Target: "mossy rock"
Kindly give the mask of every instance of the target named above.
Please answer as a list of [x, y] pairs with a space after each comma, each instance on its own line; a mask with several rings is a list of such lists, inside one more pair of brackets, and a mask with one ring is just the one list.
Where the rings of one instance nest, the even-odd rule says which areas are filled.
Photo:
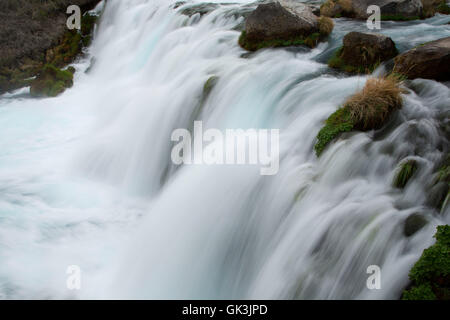
[[335, 52], [335, 53], [328, 63], [330, 67], [342, 70], [351, 73], [371, 73], [379, 66], [381, 62], [388, 60], [394, 57], [398, 54], [395, 44], [391, 38], [380, 34], [376, 34], [356, 32], [351, 32], [346, 34], [343, 40], [343, 46]]
[[38, 75], [35, 80], [32, 81], [30, 89], [30, 94], [35, 97], [46, 96], [53, 97], [58, 95], [65, 91], [66, 88], [72, 87], [73, 83], [73, 72], [66, 70], [61, 70], [56, 67], [52, 65], [45, 65]]
[[215, 76], [211, 76], [205, 83], [203, 89], [203, 96], [205, 97], [209, 96], [209, 95], [217, 83], [219, 79], [219, 77]]
[[398, 84], [398, 79], [392, 75], [384, 78], [372, 78], [368, 79], [363, 89], [350, 97], [345, 101], [343, 105], [326, 120], [325, 125], [319, 132], [317, 136], [317, 142], [314, 147], [317, 157], [321, 154], [328, 144], [343, 133], [355, 130], [364, 131], [372, 130], [381, 128], [389, 118], [393, 111], [402, 107], [401, 89]]
[[444, 158], [440, 166], [435, 173], [435, 176], [433, 181], [431, 187], [428, 188], [427, 197], [427, 204], [432, 207], [434, 207], [439, 210], [444, 211], [450, 200], [450, 156], [448, 153]]
[[314, 148], [317, 156], [321, 156], [320, 155], [328, 144], [342, 133], [352, 131], [354, 126], [353, 121], [349, 112], [344, 106], [332, 114], [326, 121], [325, 125], [319, 132], [317, 136], [317, 142]]
[[394, 187], [401, 189], [402, 189], [406, 186], [408, 182], [418, 169], [417, 162], [414, 160], [409, 160], [402, 164], [395, 177], [393, 183]]
[[372, 73], [374, 69], [377, 66], [369, 67], [371, 68], [366, 68], [362, 66], [356, 66], [351, 64], [347, 64], [342, 58], [343, 47], [340, 47], [333, 55], [328, 62], [329, 67], [334, 69], [338, 69], [348, 73], [362, 74], [367, 73]]
[[409, 277], [412, 282], [412, 287], [404, 291], [402, 299], [409, 300], [425, 300], [429, 299], [450, 300], [450, 225], [442, 225], [437, 227], [437, 231], [435, 235], [436, 243], [423, 251], [422, 255], [409, 272]]

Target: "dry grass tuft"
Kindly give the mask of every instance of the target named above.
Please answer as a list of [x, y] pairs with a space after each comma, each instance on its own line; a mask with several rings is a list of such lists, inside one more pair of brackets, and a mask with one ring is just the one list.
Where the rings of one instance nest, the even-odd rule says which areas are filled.
[[328, 0], [320, 6], [320, 13], [322, 16], [331, 17], [335, 17], [348, 16], [352, 14], [353, 10], [352, 1], [350, 0]]
[[343, 11], [347, 12], [349, 13], [353, 11], [352, 1], [350, 0], [338, 0], [337, 3], [342, 7]]
[[319, 27], [319, 31], [322, 36], [328, 36], [332, 31], [334, 27], [334, 23], [332, 19], [328, 17], [324, 16], [322, 16], [318, 19]]
[[421, 0], [423, 5], [423, 13], [424, 17], [432, 17], [436, 12], [436, 8], [444, 1], [442, 0]]
[[343, 104], [349, 112], [355, 128], [362, 130], [367, 130], [380, 128], [395, 109], [401, 108], [402, 104], [402, 99], [401, 95], [403, 92], [399, 85], [400, 78], [394, 74], [383, 78], [372, 78], [368, 79], [363, 89], [352, 96]]
[[322, 4], [320, 8], [320, 12], [321, 16], [329, 17], [333, 17], [334, 13], [335, 2], [332, 0], [327, 0], [326, 2]]

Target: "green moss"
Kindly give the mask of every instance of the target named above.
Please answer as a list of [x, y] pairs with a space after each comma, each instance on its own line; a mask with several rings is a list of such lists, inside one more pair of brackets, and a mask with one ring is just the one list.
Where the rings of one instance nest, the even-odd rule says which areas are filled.
[[317, 44], [322, 38], [320, 33], [314, 33], [308, 36], [309, 37], [298, 36], [291, 39], [276, 39], [257, 41], [249, 41], [246, 35], [246, 31], [242, 31], [241, 35], [238, 42], [241, 47], [249, 51], [256, 51], [260, 49], [272, 47], [284, 47], [293, 46], [306, 45], [312, 48], [314, 48]]
[[449, 190], [445, 196], [442, 196], [441, 200], [439, 202], [439, 209], [440, 207], [441, 211], [444, 210], [449, 203], [450, 199], [450, 155], [448, 154], [447, 154], [440, 168], [438, 169], [434, 183], [434, 185], [436, 185], [440, 183], [447, 183], [448, 187], [448, 191]]
[[431, 285], [427, 283], [428, 284], [422, 284], [418, 286], [414, 287], [409, 290], [404, 291], [402, 299], [405, 300], [436, 300], [436, 296], [433, 291]]
[[332, 114], [326, 121], [325, 125], [319, 132], [317, 136], [318, 141], [314, 148], [317, 156], [321, 156], [320, 155], [328, 144], [342, 133], [351, 131], [353, 129], [354, 125], [349, 112], [344, 106]]
[[36, 79], [31, 82], [30, 93], [33, 96], [47, 96], [52, 97], [56, 96], [61, 93], [67, 88], [71, 87], [73, 84], [73, 73], [68, 70], [61, 70], [50, 64], [45, 65], [36, 78]]
[[216, 85], [219, 78], [216, 76], [211, 76], [205, 83], [203, 89], [203, 96], [209, 96], [210, 93], [214, 87]]
[[48, 62], [58, 67], [62, 67], [74, 61], [74, 60], [82, 51], [83, 47], [86, 47], [90, 45], [92, 37], [92, 32], [94, 28], [97, 17], [89, 14], [85, 14], [82, 18], [80, 31], [74, 30], [69, 30], [65, 33], [63, 38], [60, 44], [51, 50], [51, 57]]
[[417, 164], [415, 160], [410, 160], [402, 164], [395, 177], [393, 183], [394, 187], [398, 188], [403, 189], [414, 174], [417, 170]]
[[409, 277], [413, 285], [410, 289], [404, 291], [403, 295], [403, 299], [411, 300], [432, 299], [450, 299], [450, 225], [442, 225], [437, 227], [437, 231], [435, 235], [436, 243], [427, 249], [424, 250], [422, 255], [410, 271]]
[[95, 24], [97, 21], [98, 17], [94, 15], [89, 15], [91, 14], [87, 13], [83, 15], [81, 21], [81, 33], [83, 36], [87, 36], [92, 34]]
[[409, 16], [411, 17], [400, 15], [381, 15], [381, 20], [384, 21], [407, 21], [418, 20], [421, 18], [418, 16]]

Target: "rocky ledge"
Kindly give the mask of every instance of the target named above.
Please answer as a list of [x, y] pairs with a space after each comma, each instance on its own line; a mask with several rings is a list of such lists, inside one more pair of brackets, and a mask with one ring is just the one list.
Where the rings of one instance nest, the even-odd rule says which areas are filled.
[[36, 76], [46, 64], [52, 64], [61, 67], [73, 61], [80, 52], [83, 46], [89, 44], [91, 32], [96, 18], [85, 14], [82, 19], [82, 31], [69, 31], [66, 25], [67, 17], [66, 10], [69, 5], [79, 5], [83, 13], [95, 7], [99, 0], [1, 0], [0, 5], [0, 60], [0, 93], [13, 90], [30, 84], [29, 78]]

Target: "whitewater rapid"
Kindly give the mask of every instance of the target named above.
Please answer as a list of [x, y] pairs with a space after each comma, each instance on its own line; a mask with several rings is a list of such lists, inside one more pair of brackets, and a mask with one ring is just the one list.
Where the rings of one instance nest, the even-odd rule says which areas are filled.
[[[301, 48], [270, 49], [248, 54], [236, 44], [245, 15], [257, 6], [249, 1], [209, 1], [217, 4], [209, 14], [182, 15], [182, 11], [198, 1], [190, 1], [174, 9], [175, 1], [159, 0], [108, 0], [96, 30], [93, 43], [84, 57], [75, 63], [74, 87], [55, 98], [33, 99], [24, 89], [0, 97], [0, 298], [100, 299], [196, 298], [343, 299], [397, 299], [408, 282], [408, 271], [424, 249], [432, 244], [435, 226], [450, 223], [449, 211], [439, 212], [426, 206], [424, 181], [431, 175], [434, 164], [448, 148], [448, 141], [440, 129], [441, 118], [449, 115], [450, 97], [448, 85], [428, 80], [414, 80], [404, 98], [404, 106], [385, 129], [378, 132], [355, 132], [335, 142], [318, 159], [313, 151], [316, 136], [324, 121], [346, 98], [364, 85], [366, 76], [347, 77], [329, 70], [325, 63], [347, 32], [357, 30], [367, 33], [365, 22], [337, 19], [331, 39], [312, 50]], [[194, 120], [202, 120], [205, 128], [280, 129], [280, 170], [276, 176], [261, 176], [257, 166], [174, 166], [170, 159], [172, 130], [191, 127]], [[430, 19], [414, 22], [383, 22], [381, 33], [391, 36], [401, 51], [450, 34], [449, 16], [438, 15]], [[421, 166], [418, 175], [403, 191], [391, 187], [396, 168], [401, 160], [415, 158]], [[412, 213], [423, 213], [429, 222], [423, 229], [408, 238], [403, 235], [404, 220]], [[82, 271], [81, 290], [68, 291], [66, 270], [69, 265], [78, 265]], [[369, 290], [366, 286], [368, 265], [379, 265], [382, 271], [381, 290]], [[219, 79], [205, 102], [202, 98], [205, 83], [213, 76]]]

